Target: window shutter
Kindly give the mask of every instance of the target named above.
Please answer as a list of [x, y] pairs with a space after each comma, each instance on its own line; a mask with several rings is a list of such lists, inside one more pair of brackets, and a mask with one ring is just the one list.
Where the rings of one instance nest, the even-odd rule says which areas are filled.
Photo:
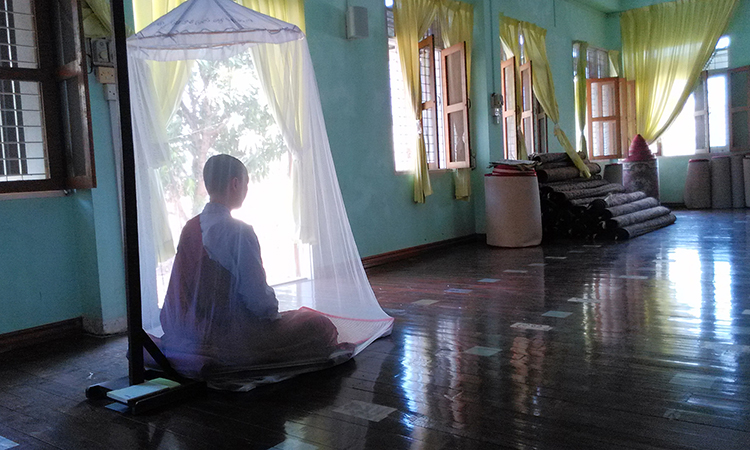
[[707, 89], [707, 85], [708, 71], [702, 71], [699, 77], [697, 85], [693, 92], [695, 105], [695, 110], [694, 115], [695, 119], [695, 144], [696, 152], [709, 152], [709, 123]]
[[422, 98], [422, 104], [421, 123], [423, 136], [427, 157], [428, 166], [430, 170], [438, 169], [437, 114], [437, 110], [435, 74], [434, 37], [429, 35], [419, 43], [420, 82]]
[[470, 167], [470, 146], [466, 68], [465, 43], [461, 42], [442, 51], [441, 64], [443, 87], [443, 112], [444, 116], [446, 150], [445, 154], [446, 160], [446, 167], [450, 169]]
[[93, 148], [86, 65], [82, 52], [83, 33], [81, 16], [78, 0], [52, 0], [56, 17], [54, 22], [58, 25], [55, 35], [58, 47], [58, 81], [62, 116], [63, 140], [67, 169], [67, 188], [88, 189], [96, 186]]
[[536, 138], [535, 127], [536, 118], [534, 108], [535, 98], [533, 94], [532, 75], [532, 69], [530, 61], [520, 66], [521, 88], [521, 131], [523, 135], [527, 152], [537, 152], [537, 147], [533, 144]]
[[515, 68], [515, 56], [501, 62], [501, 87], [504, 100], [502, 112], [503, 121], [504, 155], [506, 159], [517, 159], [517, 131], [515, 109], [516, 105]]
[[587, 114], [587, 124], [589, 132], [589, 159], [593, 160], [600, 159], [613, 159], [622, 157], [621, 145], [622, 147], [620, 128], [620, 95], [618, 78], [604, 78], [600, 79], [587, 79], [587, 99], [588, 103]]
[[740, 68], [729, 70], [729, 114], [730, 146], [730, 151], [739, 151], [746, 150], [750, 145], [750, 66], [746, 66]]

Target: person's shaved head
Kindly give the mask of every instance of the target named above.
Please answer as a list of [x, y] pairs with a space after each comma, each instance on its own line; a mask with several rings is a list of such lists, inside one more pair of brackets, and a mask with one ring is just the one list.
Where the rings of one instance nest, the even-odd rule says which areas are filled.
[[246, 183], [248, 178], [248, 173], [246, 168], [240, 160], [232, 156], [225, 154], [220, 154], [210, 157], [207, 161], [203, 170], [203, 177], [206, 188], [209, 195], [221, 195], [227, 192], [231, 182], [235, 178]]

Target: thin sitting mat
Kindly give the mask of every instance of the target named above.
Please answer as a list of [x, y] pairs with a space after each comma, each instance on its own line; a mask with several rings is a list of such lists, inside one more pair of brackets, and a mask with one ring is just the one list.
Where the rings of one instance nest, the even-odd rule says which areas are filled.
[[745, 315], [750, 315], [750, 309], [747, 309], [743, 311], [742, 314]]
[[544, 331], [548, 331], [552, 329], [552, 327], [547, 325], [528, 323], [518, 322], [511, 325], [511, 328], [529, 330]]
[[12, 448], [18, 446], [19, 444], [11, 440], [4, 437], [0, 436], [0, 450], [3, 450]]
[[527, 266], [532, 267], [543, 267], [547, 265], [546, 263], [531, 263]]
[[467, 294], [472, 292], [472, 290], [470, 289], [453, 288], [449, 288], [444, 291], [446, 293], [450, 293]]
[[508, 269], [503, 271], [505, 272], [503, 273], [516, 273], [520, 274], [524, 273], [528, 273], [528, 271], [526, 270], [522, 270]]
[[352, 400], [332, 410], [334, 412], [364, 419], [370, 421], [379, 422], [397, 409], [381, 405], [354, 400]]
[[672, 377], [670, 384], [701, 388], [710, 389], [719, 377], [698, 374], [682, 373]]
[[478, 282], [483, 283], [495, 283], [501, 280], [493, 278], [482, 278], [484, 279], [479, 279]]
[[571, 312], [557, 311], [549, 311], [542, 314], [542, 316], [547, 317], [562, 318], [566, 318], [573, 314]]
[[285, 441], [271, 448], [270, 450], [316, 450], [321, 448], [317, 446], [310, 443], [305, 442], [298, 439], [288, 437]]
[[545, 256], [545, 259], [556, 260], [564, 260], [568, 258], [565, 256]]
[[584, 298], [572, 297], [574, 298], [570, 298], [566, 301], [570, 302], [579, 303], [601, 303], [601, 299], [591, 298]]
[[491, 347], [476, 346], [464, 351], [463, 353], [471, 354], [481, 356], [491, 356], [496, 354], [500, 352], [500, 349]]
[[638, 275], [621, 275], [617, 278], [624, 279], [642, 280], [646, 280], [650, 278], [648, 276]]
[[424, 306], [428, 306], [438, 302], [438, 300], [424, 299], [422, 299], [411, 303], [414, 304]]

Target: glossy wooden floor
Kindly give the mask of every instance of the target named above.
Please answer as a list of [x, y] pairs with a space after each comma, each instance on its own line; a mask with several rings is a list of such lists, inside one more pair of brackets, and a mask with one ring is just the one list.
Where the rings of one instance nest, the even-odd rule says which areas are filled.
[[[497, 249], [474, 243], [369, 270], [372, 285], [384, 308], [397, 319], [392, 337], [379, 340], [354, 360], [340, 367], [241, 394], [213, 393], [164, 410], [133, 418], [84, 400], [85, 386], [126, 374], [124, 339], [94, 339], [55, 343], [28, 351], [0, 355], [0, 436], [20, 444], [19, 448], [112, 449], [158, 448], [403, 449], [750, 449], [750, 213], [744, 211], [678, 212], [677, 224], [624, 243], [584, 246], [579, 243], [556, 243], [528, 249]], [[376, 410], [374, 404], [391, 408], [380, 422], [357, 417], [357, 412]], [[517, 323], [533, 324], [535, 329], [518, 328]]]

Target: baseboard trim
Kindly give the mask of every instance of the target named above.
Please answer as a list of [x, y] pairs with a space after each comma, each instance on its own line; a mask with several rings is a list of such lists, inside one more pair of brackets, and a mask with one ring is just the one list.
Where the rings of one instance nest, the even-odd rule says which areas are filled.
[[470, 235], [431, 243], [430, 243], [370, 256], [362, 258], [362, 262], [365, 269], [385, 264], [399, 261], [423, 254], [435, 250], [458, 245], [479, 241], [483, 235], [475, 234]]
[[83, 322], [81, 317], [71, 319], [13, 332], [0, 334], [0, 353], [12, 350], [58, 339], [79, 335], [83, 334]]

